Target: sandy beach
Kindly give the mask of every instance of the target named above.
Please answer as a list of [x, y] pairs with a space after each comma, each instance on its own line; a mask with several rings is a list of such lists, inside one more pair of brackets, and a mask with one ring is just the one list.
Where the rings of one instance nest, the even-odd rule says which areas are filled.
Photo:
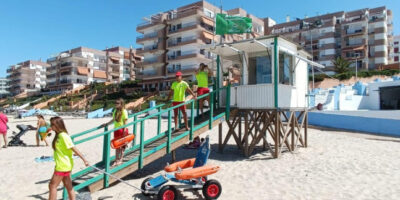
[[[294, 153], [285, 153], [278, 159], [272, 159], [271, 154], [259, 148], [250, 158], [245, 158], [231, 139], [223, 154], [218, 153], [217, 149], [218, 133], [218, 127], [202, 135], [210, 134], [212, 150], [208, 163], [221, 166], [221, 170], [208, 178], [218, 180], [222, 185], [223, 191], [220, 199], [305, 199], [400, 199], [400, 139], [329, 130], [309, 129], [309, 147], [300, 149]], [[40, 147], [35, 146], [34, 131], [30, 131], [20, 138], [29, 145], [25, 147], [11, 147], [0, 149], [0, 199], [48, 199], [48, 182], [53, 172], [54, 163], [50, 162], [42, 163], [35, 163], [34, 158], [42, 156], [52, 156], [53, 150], [42, 143]], [[91, 194], [92, 199], [146, 199], [140, 192], [124, 184], [119, 183], [111, 187]], [[150, 176], [156, 176], [161, 173], [166, 163], [171, 161], [172, 156], [168, 155], [147, 166], [143, 169], [125, 178], [131, 184], [139, 186], [144, 179]], [[88, 119], [65, 117], [67, 128], [71, 135], [88, 129], [110, 120], [110, 118], [98, 119]], [[90, 142], [81, 144], [77, 146], [90, 162], [94, 163], [100, 160], [102, 152], [102, 137]], [[36, 118], [14, 119], [10, 118], [8, 137], [12, 136], [11, 132], [16, 130], [16, 124], [36, 124]], [[197, 150], [178, 149], [177, 154], [178, 160], [194, 157]], [[180, 194], [186, 199], [202, 199], [201, 191], [197, 192], [185, 191]], [[75, 159], [74, 171], [78, 171], [84, 165], [80, 159]], [[145, 127], [156, 127], [156, 121], [147, 120]], [[146, 138], [150, 138], [154, 133], [146, 133]], [[61, 199], [61, 186], [58, 195]], [[224, 133], [228, 127], [224, 124]], [[166, 127], [166, 121], [161, 124]]]

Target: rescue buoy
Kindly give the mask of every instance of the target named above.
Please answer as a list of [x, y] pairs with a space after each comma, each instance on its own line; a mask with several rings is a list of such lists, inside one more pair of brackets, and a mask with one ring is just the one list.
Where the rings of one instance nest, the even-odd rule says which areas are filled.
[[176, 172], [175, 174], [175, 178], [179, 180], [183, 180], [192, 179], [203, 177], [216, 173], [220, 168], [219, 166], [213, 166], [209, 165], [211, 166], [205, 166], [189, 169], [183, 170], [180, 172]]
[[193, 167], [193, 166], [195, 162], [195, 158], [193, 158], [191, 159], [184, 160], [177, 162], [176, 162], [165, 167], [164, 170], [167, 172], [174, 172], [178, 170], [178, 166], [181, 169], [190, 168], [188, 167]]
[[111, 140], [111, 146], [113, 149], [117, 149], [122, 147], [126, 145], [130, 142], [135, 138], [134, 134], [128, 134], [128, 135], [121, 138], [119, 138]]

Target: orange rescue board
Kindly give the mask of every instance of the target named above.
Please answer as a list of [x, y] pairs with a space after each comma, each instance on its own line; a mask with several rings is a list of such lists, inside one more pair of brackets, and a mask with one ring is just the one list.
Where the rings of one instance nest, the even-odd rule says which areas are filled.
[[116, 149], [126, 145], [134, 139], [136, 137], [132, 134], [130, 134], [126, 136], [119, 139], [113, 139], [111, 142], [111, 147], [114, 149]]
[[176, 162], [165, 167], [164, 170], [167, 172], [174, 172], [178, 170], [178, 166], [181, 169], [190, 168], [188, 167], [193, 167], [193, 166], [195, 162], [195, 158], [193, 158], [191, 159], [184, 160], [177, 162]]
[[219, 166], [204, 166], [200, 167], [184, 170], [183, 171], [179, 173], [175, 173], [175, 178], [179, 180], [184, 180], [198, 178], [213, 174], [217, 172], [220, 168]]

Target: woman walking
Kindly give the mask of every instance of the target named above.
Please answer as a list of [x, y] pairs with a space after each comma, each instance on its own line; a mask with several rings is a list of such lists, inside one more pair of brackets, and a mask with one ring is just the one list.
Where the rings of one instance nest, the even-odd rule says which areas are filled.
[[[8, 120], [7, 116], [4, 114], [2, 110], [0, 110], [0, 135], [2, 135], [3, 139], [5, 144], [4, 144], [3, 148], [7, 148], [7, 133], [8, 125], [7, 127]], [[1, 148], [1, 140], [0, 142], [0, 150]]]

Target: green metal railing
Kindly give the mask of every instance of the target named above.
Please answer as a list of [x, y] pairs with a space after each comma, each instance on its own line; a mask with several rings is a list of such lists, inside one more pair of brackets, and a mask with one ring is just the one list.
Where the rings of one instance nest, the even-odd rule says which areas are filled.
[[[209, 93], [190, 100], [178, 105], [164, 109], [161, 108], [167, 105], [165, 104], [161, 104], [134, 114], [129, 115], [129, 118], [134, 120], [118, 128], [109, 129], [107, 125], [102, 133], [92, 134], [97, 131], [103, 128], [101, 127], [96, 127], [80, 133], [70, 136], [76, 145], [90, 141], [103, 136], [103, 151], [102, 160], [99, 162], [93, 165], [97, 167], [103, 167], [106, 172], [113, 174], [137, 162], [139, 170], [143, 168], [143, 159], [166, 147], [166, 153], [171, 153], [171, 145], [184, 137], [189, 135], [189, 139], [192, 140], [194, 132], [206, 126], [210, 129], [212, 129], [212, 125], [215, 120], [226, 117], [229, 117], [230, 107], [230, 85], [217, 89], [213, 88], [213, 91]], [[139, 156], [133, 158], [110, 170], [110, 165], [111, 161], [115, 160], [115, 156], [110, 156], [111, 146], [110, 148], [111, 133], [117, 130], [129, 127], [133, 125], [133, 132], [135, 136], [132, 147], [125, 150], [124, 154], [128, 154], [139, 149]], [[191, 114], [189, 123], [190, 129], [172, 138], [172, 113], [174, 109], [182, 106], [183, 105], [190, 105]], [[208, 119], [199, 124], [195, 125], [195, 116], [194, 112], [196, 101], [197, 103], [197, 119], [199, 116], [199, 109], [198, 105], [199, 100], [210, 96], [209, 106]], [[109, 175], [103, 174], [91, 178], [79, 184], [74, 186], [74, 190], [79, 190], [103, 179], [104, 183], [103, 187], [109, 187]], [[156, 117], [157, 117], [157, 135], [144, 141], [145, 128], [144, 121]], [[221, 90], [226, 90], [226, 100], [225, 111], [215, 116], [214, 115], [215, 109], [219, 109], [220, 104], [217, 100], [217, 94], [219, 94]], [[145, 146], [164, 137], [168, 139], [163, 143], [144, 153]], [[72, 181], [88, 173], [93, 171], [93, 168], [88, 167], [71, 175]], [[162, 115], [166, 113], [168, 117], [168, 126], [166, 131], [161, 132], [161, 127]], [[157, 109], [157, 112], [149, 115], [140, 119], [137, 117], [140, 115]], [[140, 123], [140, 131], [139, 144], [135, 144], [138, 137], [137, 126]], [[67, 199], [67, 193], [64, 188], [63, 198]], [[78, 137], [88, 136], [79, 140]], [[180, 117], [178, 125], [181, 123]], [[92, 133], [89, 137], [88, 135]]]

